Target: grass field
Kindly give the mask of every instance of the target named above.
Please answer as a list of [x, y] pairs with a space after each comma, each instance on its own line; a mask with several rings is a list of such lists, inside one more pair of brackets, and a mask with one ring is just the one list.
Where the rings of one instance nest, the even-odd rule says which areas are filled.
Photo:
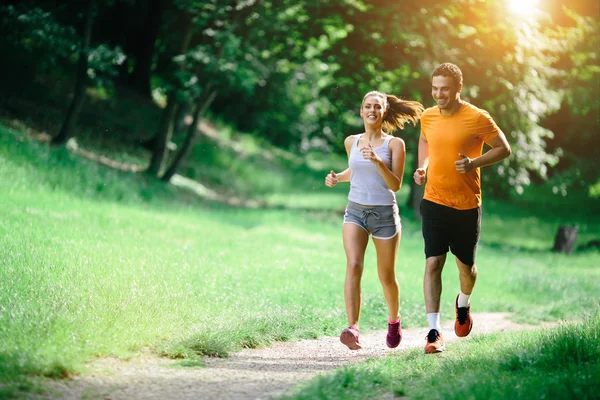
[[565, 324], [553, 329], [476, 336], [469, 340], [453, 344], [450, 351], [438, 355], [424, 356], [421, 349], [410, 350], [382, 359], [375, 359], [358, 366], [350, 366], [320, 377], [299, 387], [292, 395], [283, 397], [288, 400], [341, 399], [349, 400], [394, 398], [459, 400], [467, 398], [496, 400], [511, 399], [597, 399], [600, 388], [600, 345], [600, 314], [576, 324]]
[[[228, 207], [199, 197], [184, 189], [160, 184], [137, 174], [119, 172], [84, 159], [66, 150], [51, 150], [23, 136], [20, 132], [0, 125], [0, 383], [0, 397], [10, 397], [36, 390], [29, 381], [31, 376], [61, 377], [78, 371], [84, 361], [94, 356], [130, 356], [143, 349], [169, 357], [197, 359], [203, 356], [224, 356], [241, 348], [263, 346], [275, 341], [338, 334], [345, 322], [342, 288], [345, 262], [341, 241], [341, 215], [347, 187], [328, 189], [321, 184], [327, 171], [343, 167], [344, 159], [310, 154], [307, 161], [272, 148], [268, 164], [253, 150], [245, 150], [246, 162], [238, 163], [234, 155], [213, 157], [220, 170], [200, 169], [214, 185], [231, 179], [231, 196], [247, 196], [253, 186], [261, 188], [256, 195], [265, 208]], [[516, 320], [534, 323], [538, 321], [579, 320], [596, 315], [589, 323], [541, 337], [516, 336], [505, 343], [520, 343], [520, 350], [480, 354], [488, 359], [497, 358], [501, 365], [537, 364], [524, 356], [529, 349], [552, 345], [554, 336], [567, 335], [575, 346], [597, 339], [568, 376], [598, 376], [598, 350], [598, 295], [600, 288], [600, 253], [595, 249], [564, 255], [549, 252], [557, 226], [566, 222], [579, 224], [582, 240], [600, 237], [600, 215], [560, 211], [491, 200], [485, 205], [482, 243], [478, 255], [480, 275], [474, 299], [478, 311], [512, 311]], [[427, 368], [455, 368], [454, 373], [472, 362], [459, 355], [449, 360], [422, 360], [415, 352], [344, 371], [306, 389], [306, 397], [337, 380], [359, 394], [374, 384], [357, 379], [366, 368], [384, 388], [398, 395], [407, 391], [413, 397], [434, 397], [414, 382], [432, 380]], [[398, 261], [398, 275], [401, 286], [403, 326], [425, 326], [422, 286], [423, 257], [420, 225], [411, 218], [410, 210], [402, 210], [404, 231]], [[370, 245], [363, 285], [364, 307], [361, 324], [363, 330], [385, 328], [387, 312], [374, 266], [374, 251]], [[452, 304], [458, 288], [455, 268], [449, 262], [444, 277], [442, 317], [452, 318]], [[406, 374], [397, 366], [416, 360], [414, 368]], [[485, 381], [485, 372], [474, 368], [468, 374]], [[405, 376], [399, 382], [385, 383], [398, 374]], [[408, 193], [404, 186], [398, 197], [404, 200]], [[568, 348], [555, 350], [561, 354], [572, 351]], [[497, 393], [512, 394], [506, 387]], [[506, 340], [481, 338], [502, 343]]]

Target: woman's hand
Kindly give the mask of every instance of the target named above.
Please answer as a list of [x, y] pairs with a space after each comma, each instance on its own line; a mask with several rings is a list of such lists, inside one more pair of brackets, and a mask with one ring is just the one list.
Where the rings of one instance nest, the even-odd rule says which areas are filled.
[[380, 157], [376, 154], [371, 144], [369, 142], [369, 146], [361, 148], [360, 150], [363, 155], [363, 158], [370, 161], [374, 164], [377, 165], [381, 163], [382, 161]]
[[325, 185], [329, 187], [332, 187], [336, 185], [339, 181], [337, 176], [332, 169], [331, 172], [326, 176], [325, 181]]

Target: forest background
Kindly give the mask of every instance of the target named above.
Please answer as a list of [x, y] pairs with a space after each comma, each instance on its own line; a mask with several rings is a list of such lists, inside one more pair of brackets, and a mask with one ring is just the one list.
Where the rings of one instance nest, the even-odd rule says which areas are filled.
[[[357, 109], [364, 92], [378, 90], [432, 105], [429, 74], [438, 63], [452, 61], [463, 69], [465, 82], [462, 98], [490, 111], [511, 142], [515, 154], [494, 168], [499, 174], [484, 173], [485, 187], [493, 196], [507, 196], [511, 191], [521, 194], [529, 184], [550, 181], [551, 195], [565, 196], [578, 192], [594, 198], [600, 194], [600, 180], [594, 164], [600, 156], [597, 138], [599, 123], [598, 4], [594, 1], [485, 1], [473, 0], [405, 2], [344, 0], [340, 1], [236, 1], [142, 0], [64, 2], [60, 1], [1, 1], [0, 48], [6, 56], [2, 66], [2, 111], [9, 116], [30, 121], [51, 138], [52, 145], [60, 145], [75, 137], [84, 146], [89, 142], [110, 144], [134, 155], [142, 147], [150, 150], [147, 165], [140, 165], [151, 175], [168, 181], [176, 172], [214, 187], [221, 185], [194, 162], [201, 139], [196, 126], [207, 115], [274, 145], [303, 154], [313, 149], [342, 152], [343, 137], [361, 130]], [[410, 153], [416, 149], [418, 128], [408, 128], [402, 133]], [[101, 118], [111, 112], [112, 118]]]
[[[287, 340], [337, 334], [345, 319], [342, 294], [344, 260], [339, 225], [348, 187], [325, 188], [323, 180], [328, 171], [346, 168], [343, 138], [363, 130], [357, 110], [366, 91], [378, 90], [432, 106], [430, 75], [434, 67], [447, 60], [460, 66], [465, 76], [462, 98], [489, 111], [507, 136], [514, 153], [509, 159], [483, 170], [484, 222], [480, 253], [487, 266], [478, 283], [478, 311], [509, 311], [518, 322], [553, 322], [593, 316], [593, 323], [568, 331], [568, 340], [557, 341], [552, 331], [544, 339], [557, 357], [536, 357], [545, 347], [536, 342], [493, 355], [507, 380], [496, 398], [515, 398], [510, 390], [537, 375], [525, 397], [560, 388], [565, 397], [597, 392], [598, 356], [598, 303], [600, 219], [600, 95], [600, 13], [598, 1], [521, 0], [371, 1], [146, 0], [0, 1], [0, 205], [0, 398], [32, 393], [31, 377], [66, 377], [80, 372], [83, 364], [96, 356], [130, 356], [144, 350], [201, 365], [201, 358]], [[407, 143], [407, 164], [403, 187], [397, 194], [403, 220], [403, 235], [398, 266], [405, 327], [423, 326], [422, 243], [417, 207], [423, 188], [411, 184], [420, 127], [408, 126], [399, 134]], [[376, 275], [365, 272], [363, 330], [377, 329], [386, 312]], [[572, 234], [568, 247], [552, 253], [554, 236], [562, 227]], [[422, 388], [437, 386], [415, 384], [414, 389], [395, 388], [428, 397]], [[452, 307], [456, 292], [444, 291], [443, 307]], [[238, 310], [244, 317], [231, 325], [230, 309]], [[360, 394], [373, 383], [346, 388]], [[394, 361], [389, 385], [398, 385]], [[346, 371], [341, 386], [354, 374]], [[454, 386], [442, 393], [459, 393]]]

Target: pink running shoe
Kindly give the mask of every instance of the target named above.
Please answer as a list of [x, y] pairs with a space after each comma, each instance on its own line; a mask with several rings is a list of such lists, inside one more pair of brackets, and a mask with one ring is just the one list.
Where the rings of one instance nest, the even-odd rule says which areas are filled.
[[388, 323], [388, 332], [386, 338], [386, 343], [389, 348], [396, 348], [400, 343], [402, 339], [401, 324], [400, 320], [399, 322], [393, 323]]
[[340, 336], [340, 341], [350, 349], [353, 350], [358, 350], [362, 348], [359, 342], [359, 329], [354, 325], [353, 325], [343, 330]]

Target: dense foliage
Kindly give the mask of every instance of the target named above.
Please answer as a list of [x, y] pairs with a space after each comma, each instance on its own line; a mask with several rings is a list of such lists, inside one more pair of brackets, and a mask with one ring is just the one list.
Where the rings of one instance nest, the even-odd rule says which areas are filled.
[[[460, 65], [466, 78], [462, 97], [489, 111], [510, 139], [515, 155], [496, 168], [499, 174], [485, 174], [496, 191], [505, 192], [510, 186], [519, 191], [533, 179], [554, 179], [557, 192], [576, 187], [597, 193], [598, 172], [591, 166], [600, 156], [600, 150], [594, 143], [600, 122], [598, 43], [600, 21], [593, 1], [545, 1], [536, 14], [519, 15], [509, 9], [507, 1], [458, 0], [406, 2], [347, 0], [180, 0], [76, 2], [42, 1], [4, 1], [0, 3], [0, 51], [8, 55], [0, 73], [12, 77], [2, 84], [2, 107], [14, 108], [13, 99], [26, 94], [25, 83], [37, 81], [49, 85], [58, 83], [66, 98], [75, 80], [78, 55], [87, 54], [87, 86], [101, 89], [108, 97], [121, 96], [123, 87], [164, 108], [163, 116], [149, 143], [153, 152], [152, 173], [158, 175], [169, 158], [167, 145], [172, 139], [185, 144], [169, 170], [173, 173], [194, 143], [195, 128], [183, 133], [182, 115], [191, 114], [198, 121], [207, 110], [224, 120], [280, 146], [302, 150], [314, 147], [341, 151], [342, 138], [361, 129], [356, 110], [364, 92], [375, 89], [431, 104], [429, 74], [438, 63], [449, 61]], [[80, 52], [88, 21], [93, 21], [90, 51]], [[414, 150], [419, 130], [408, 128], [404, 135], [410, 152]], [[86, 20], [87, 8], [92, 10], [91, 18]]]

